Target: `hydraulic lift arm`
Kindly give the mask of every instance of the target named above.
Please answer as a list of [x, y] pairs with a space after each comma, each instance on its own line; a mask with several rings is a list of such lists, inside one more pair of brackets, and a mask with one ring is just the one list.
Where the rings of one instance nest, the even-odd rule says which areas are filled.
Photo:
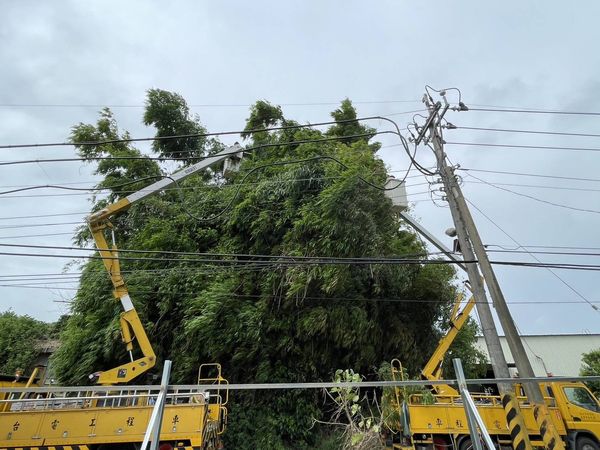
[[[442, 378], [442, 362], [447, 352], [464, 324], [467, 320], [475, 304], [474, 296], [471, 296], [461, 311], [460, 307], [463, 300], [463, 295], [459, 294], [453, 308], [450, 319], [451, 326], [442, 339], [440, 340], [436, 349], [421, 372], [422, 378], [429, 380], [438, 380]], [[459, 395], [457, 391], [448, 385], [435, 385], [434, 388], [439, 394]]]
[[[116, 214], [124, 211], [137, 202], [153, 195], [214, 164], [229, 158], [238, 159], [242, 156], [242, 147], [237, 143], [220, 152], [158, 181], [88, 216], [87, 221], [97, 249], [110, 276], [114, 288], [113, 292], [115, 297], [120, 300], [124, 311], [120, 314], [120, 322], [122, 339], [130, 355], [131, 361], [109, 370], [92, 374], [90, 378], [96, 378], [98, 384], [108, 385], [128, 382], [152, 368], [156, 362], [156, 356], [130, 297], [125, 283], [121, 274], [118, 251], [110, 218]], [[133, 355], [134, 342], [136, 340], [143, 356], [134, 360]], [[112, 243], [109, 247], [106, 237], [106, 230], [110, 230]]]

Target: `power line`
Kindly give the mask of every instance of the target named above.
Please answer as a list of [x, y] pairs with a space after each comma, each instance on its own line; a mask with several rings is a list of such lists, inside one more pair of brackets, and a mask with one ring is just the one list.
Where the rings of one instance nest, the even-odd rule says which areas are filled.
[[506, 105], [484, 104], [478, 104], [469, 102], [469, 106], [488, 108], [509, 109], [520, 109], [533, 110], [550, 112], [557, 110], [554, 108], [549, 108], [545, 107], [541, 108], [535, 107], [528, 107], [520, 105]]
[[532, 251], [528, 250], [500, 249], [497, 250], [493, 249], [487, 249], [488, 252], [502, 253], [519, 254], [525, 253], [531, 255], [536, 254], [555, 255], [578, 256], [600, 256], [600, 253], [594, 252], [570, 252], [550, 251], [546, 251], [536, 250]]
[[[573, 292], [585, 302], [589, 304], [591, 307], [597, 311], [599, 311], [599, 308], [590, 302], [582, 293], [577, 290], [569, 283], [549, 268], [546, 269], [563, 284]], [[487, 215], [479, 208], [470, 201], [466, 199], [471, 205], [500, 231], [517, 245], [521, 247], [521, 244]], [[541, 262], [533, 253], [526, 250], [529, 255], [539, 263]]]
[[[222, 210], [206, 218], [195, 216], [184, 208], [183, 212], [194, 220], [201, 221], [211, 221], [220, 217], [232, 208], [241, 191], [242, 186], [248, 177], [255, 172], [263, 169], [292, 164], [304, 164], [317, 161], [331, 161], [348, 170], [350, 168], [338, 159], [334, 157], [326, 155], [321, 155], [302, 159], [277, 161], [253, 167], [242, 178], [239, 184], [234, 185], [236, 189], [233, 195]], [[356, 178], [365, 184], [375, 189], [382, 191], [390, 191], [396, 189], [398, 186], [389, 187], [377, 185], [357, 174]], [[151, 176], [132, 181], [115, 186], [112, 188], [118, 188], [148, 179], [152, 179], [157, 178]], [[28, 189], [35, 189], [36, 186], [28, 188], [24, 188], [1, 192], [0, 194], [6, 194]], [[178, 182], [169, 176], [162, 176], [162, 178], [169, 178], [174, 183], [176, 188], [180, 187]], [[412, 155], [408, 152], [411, 157], [411, 167], [413, 164], [421, 169], [424, 169], [415, 162]], [[85, 188], [62, 187], [65, 189], [72, 190], [80, 190]], [[403, 183], [408, 175], [408, 169], [401, 183]], [[183, 194], [179, 191], [182, 200], [184, 200]], [[60, 186], [47, 186], [38, 187], [58, 187]], [[401, 137], [400, 133], [395, 133]]]
[[82, 225], [86, 223], [84, 222], [59, 222], [57, 223], [51, 223], [33, 224], [29, 224], [7, 225], [2, 225], [0, 226], [0, 230], [4, 229], [25, 228], [40, 227], [47, 226], [51, 226], [74, 225]]
[[[141, 156], [114, 156], [96, 156], [88, 157], [66, 158], [39, 159], [27, 160], [5, 161], [0, 162], [0, 166], [4, 166], [20, 164], [40, 163], [51, 162], [70, 162], [77, 161], [81, 162], [111, 160], [133, 160], [156, 161], [187, 161], [191, 158], [181, 157], [154, 157], [145, 155]], [[401, 136], [398, 132], [387, 130], [382, 131], [375, 131], [368, 133], [362, 133], [346, 136], [332, 136], [321, 138], [315, 138], [282, 142], [260, 144], [250, 147], [243, 148], [241, 152], [247, 152], [264, 148], [278, 147], [286, 145], [293, 145], [309, 143], [316, 143], [334, 141], [357, 138], [370, 137], [383, 134], [391, 134]], [[213, 157], [214, 155], [193, 157], [194, 160], [201, 161]], [[241, 150], [237, 150], [229, 153], [221, 153], [222, 156], [233, 155], [239, 154]], [[180, 153], [190, 153], [191, 151], [185, 152], [181, 151]]]
[[[0, 191], [0, 199], [33, 198], [61, 197], [82, 196], [90, 195], [93, 191], [98, 196], [114, 194], [128, 194], [136, 192], [143, 192], [147, 191], [146, 189], [134, 190], [126, 190], [112, 191], [108, 188], [91, 189], [80, 189], [85, 192], [71, 193], [43, 194], [7, 195], [3, 195]], [[168, 187], [163, 189], [163, 191], [195, 190], [212, 189], [229, 189], [236, 188], [240, 184], [233, 184], [221, 186], [211, 186], [203, 185], [187, 187]], [[21, 218], [32, 218], [53, 217], [75, 215], [89, 215], [91, 211], [77, 213], [60, 213], [44, 215], [36, 215], [19, 217], [17, 216], [8, 216], [0, 219], [1, 220], [9, 220]], [[52, 188], [57, 186], [43, 185], [34, 186], [35, 189]], [[429, 183], [416, 183], [405, 187], [411, 187], [425, 185]], [[257, 185], [262, 183], [258, 182], [256, 183], [244, 183], [241, 185]], [[281, 183], [293, 181], [304, 181], [301, 179], [281, 181]], [[266, 184], [274, 183], [280, 183], [278, 180], [271, 182], [266, 182]], [[323, 180], [327, 178], [314, 178], [311, 180]], [[135, 180], [136, 183], [142, 180]], [[306, 179], [308, 182], [310, 179]]]
[[[292, 382], [270, 383], [230, 383], [226, 385], [230, 391], [255, 391], [301, 389], [343, 389], [388, 388], [404, 386], [423, 386], [423, 390], [432, 385], [458, 385], [459, 381], [455, 379], [442, 379], [440, 380], [373, 381], [347, 382], [340, 382], [336, 381], [328, 382]], [[574, 377], [562, 376], [545, 377], [535, 377], [471, 379], [466, 379], [465, 383], [470, 385], [507, 384], [513, 385], [517, 383], [530, 382], [536, 383], [545, 382], [593, 382], [600, 381], [600, 376], [578, 376]], [[170, 385], [169, 390], [174, 392], [199, 393], [206, 391], [213, 391], [219, 388], [219, 385], [211, 384], [196, 384], [192, 385]], [[130, 385], [129, 389], [144, 392], [156, 391], [160, 388], [155, 385]], [[114, 386], [94, 386], [89, 388], [89, 392], [109, 392], [114, 390]], [[45, 387], [43, 391], [61, 393], [66, 391], [77, 392], [74, 388], [68, 389], [64, 387]], [[0, 392], [31, 392], [27, 389], [10, 387], [11, 388], [0, 388]], [[103, 394], [97, 394], [97, 397], [103, 397]]]
[[[1, 103], [0, 107], [7, 108], [13, 107], [18, 108], [106, 108], [144, 108], [148, 105], [142, 104], [70, 104], [62, 103], [56, 104], [18, 103]], [[250, 107], [254, 104], [237, 103], [223, 104], [197, 104], [191, 103], [186, 105], [191, 108], [227, 107]], [[374, 100], [370, 101], [352, 101], [352, 104], [387, 104], [410, 103], [421, 103], [421, 101], [415, 100]], [[340, 101], [336, 102], [313, 102], [291, 103], [273, 103], [279, 106], [323, 106], [340, 105]]]
[[[123, 268], [119, 271], [123, 274], [161, 274], [173, 272], [180, 273], [189, 273], [193, 275], [212, 275], [215, 269], [225, 269], [229, 270], [229, 268], [224, 266], [218, 266], [207, 268], [184, 266], [168, 266], [166, 265], [162, 267], [149, 269], [136, 268], [132, 269]], [[0, 275], [0, 280], [12, 277], [26, 277], [30, 276], [59, 277], [65, 276], [70, 277], [78, 275], [85, 275], [89, 274], [93, 276], [101, 275], [106, 277], [107, 273], [106, 270], [100, 266], [96, 267], [87, 267], [82, 271], [76, 271], [52, 273], [40, 273]], [[262, 271], [265, 267], [269, 268], [270, 266], [259, 264], [254, 267], [248, 264], [246, 266], [233, 268], [235, 270], [241, 272]]]
[[[6, 199], [27, 198], [37, 198], [60, 197], [85, 196], [90, 195], [90, 194], [86, 188], [86, 192], [70, 193], [44, 194], [0, 195], [0, 200]], [[162, 191], [196, 190], [201, 190], [207, 186], [184, 187], [186, 186], [178, 188], [176, 187], [166, 188]], [[95, 195], [124, 194], [128, 194], [136, 192], [144, 192], [144, 189], [136, 191], [132, 190], [123, 191], [99, 192]], [[430, 183], [417, 183], [405, 186], [407, 187], [423, 186]], [[236, 188], [241, 184], [233, 184], [231, 185], [222, 186], [225, 188]], [[427, 192], [420, 192], [418, 193], [411, 193], [411, 196], [415, 196], [424, 193], [429, 193]], [[251, 185], [255, 183], [245, 183], [241, 185]], [[82, 215], [89, 215], [89, 211]], [[315, 191], [307, 189], [306, 192]], [[56, 214], [58, 216], [63, 214]], [[316, 178], [312, 179], [316, 181]], [[137, 183], [140, 180], [136, 180]], [[5, 219], [9, 221], [9, 218]], [[72, 214], [64, 214], [68, 215]]]
[[[97, 180], [90, 180], [90, 181], [68, 182], [56, 182], [56, 184], [65, 185], [84, 185], [90, 183], [96, 183], [99, 181]], [[0, 186], [0, 189], [9, 189], [13, 188], [28, 187], [33, 185], [27, 184], [20, 184], [18, 185], [6, 185]]]
[[[246, 148], [242, 150], [246, 152], [256, 150], [261, 148], [278, 147], [285, 145], [292, 145], [308, 143], [316, 143], [362, 137], [371, 137], [378, 134], [393, 134], [399, 137], [405, 150], [411, 161], [405, 175], [400, 181], [404, 182], [408, 174], [411, 167], [414, 166], [423, 174], [432, 175], [433, 173], [418, 163], [411, 154], [405, 139], [400, 133], [396, 125], [397, 131], [380, 131], [369, 133], [364, 133], [347, 136], [337, 136], [314, 139], [262, 144]], [[0, 166], [4, 166], [21, 164], [75, 161], [86, 162], [92, 160], [158, 160], [187, 161], [187, 158], [171, 158], [140, 156], [141, 157], [116, 157], [110, 156], [108, 157], [72, 158], [65, 158], [43, 159], [10, 161], [0, 162]], [[300, 160], [291, 160], [271, 163], [255, 167], [249, 170], [242, 180], [242, 182], [253, 172], [259, 169], [279, 165], [291, 164], [323, 159], [335, 162], [343, 167], [347, 168], [347, 166], [337, 159], [331, 156], [324, 155]], [[135, 183], [147, 179], [156, 178], [158, 177], [146, 177], [117, 186], [112, 188], [119, 187]], [[223, 156], [232, 155], [237, 155], [240, 151], [233, 151], [229, 153], [219, 153]], [[377, 187], [360, 176], [359, 177], [363, 182], [373, 187]], [[193, 158], [199, 161], [213, 157], [211, 156]], [[5, 193], [14, 192], [32, 188], [24, 188], [3, 192]], [[74, 190], [81, 190], [81, 188], [65, 187], [63, 189]], [[377, 189], [388, 190], [387, 188], [381, 188]], [[167, 175], [162, 178], [169, 178]]]
[[[231, 266], [251, 264], [256, 265], [274, 265], [278, 267], [312, 265], [441, 265], [456, 264], [455, 261], [436, 259], [410, 259], [389, 257], [383, 258], [355, 258], [343, 259], [336, 257], [313, 257], [316, 259], [302, 260], [288, 255], [280, 256], [278, 260], [236, 259], [231, 260], [219, 258], [182, 259], [166, 258], [132, 257], [119, 257], [119, 261], [146, 261], [164, 262], [175, 261], [181, 263], [199, 263], [209, 265], [213, 264]], [[529, 263], [514, 261], [491, 261], [491, 264], [507, 266], [538, 268], [551, 268], [569, 270], [600, 271], [600, 265], [594, 264], [554, 263]], [[118, 258], [91, 255], [56, 254], [34, 253], [0, 252], [0, 255], [7, 256], [54, 258], [110, 260]], [[476, 263], [476, 260], [460, 261], [466, 263]]]
[[[398, 124], [388, 117], [379, 115], [353, 119], [338, 120], [302, 125], [287, 125], [275, 127], [247, 130], [211, 133], [196, 133], [185, 135], [157, 136], [149, 138], [124, 138], [86, 142], [73, 142], [33, 144], [3, 145], [0, 149], [11, 148], [62, 146], [73, 146], [77, 147], [146, 141], [157, 141], [173, 139], [180, 139], [194, 137], [202, 137], [231, 134], [248, 135], [259, 132], [290, 129], [297, 129], [331, 124], [354, 123], [361, 121], [376, 120], [385, 121], [392, 124], [396, 131], [376, 131], [346, 136], [339, 136], [284, 142], [264, 144], [243, 149], [242, 151], [247, 151], [269, 147], [278, 147], [284, 145], [310, 143], [365, 137], [371, 138], [376, 135], [385, 134], [393, 134], [399, 137], [400, 142], [411, 162], [408, 170], [414, 165], [422, 174], [431, 175], [435, 174], [417, 162], [415, 158], [417, 150], [416, 144], [412, 155], [407, 141], [401, 133]], [[85, 161], [110, 159], [127, 160], [135, 160], [139, 159], [150, 160], [158, 160], [187, 161], [187, 158], [146, 157], [99, 157], [77, 158], [58, 158], [42, 160], [28, 160], [0, 162], [0, 166], [7, 165], [52, 162]], [[197, 160], [202, 160], [211, 156], [193, 158]], [[399, 114], [408, 114], [416, 111], [407, 111]], [[237, 151], [230, 154], [237, 154]]]
[[451, 145], [473, 146], [482, 147], [510, 148], [511, 148], [552, 150], [580, 151], [600, 152], [600, 148], [578, 147], [554, 146], [521, 145], [503, 144], [484, 143], [464, 142], [446, 142], [446, 144]]
[[65, 232], [61, 233], [50, 233], [38, 234], [22, 235], [4, 236], [0, 236], [0, 240], [13, 239], [29, 238], [38, 237], [47, 237], [56, 236], [73, 235], [73, 232]]
[[600, 250], [600, 247], [589, 247], [567, 246], [561, 246], [539, 245], [518, 245], [517, 247], [511, 248], [497, 244], [486, 244], [486, 247], [498, 247], [505, 250], [517, 250], [521, 248], [526, 249], [532, 248], [551, 249], [564, 249], [585, 250]]
[[[17, 277], [9, 278], [7, 277], [0, 280], [5, 283], [8, 282], [20, 282], [41, 281], [52, 282], [56, 281], [60, 281], [61, 283], [65, 280], [72, 280], [65, 282], [72, 283], [78, 283], [81, 277], [82, 276], [76, 275], [69, 275], [71, 276], [57, 277]], [[109, 275], [106, 272], [105, 275]]]
[[[514, 183], [508, 183], [494, 182], [494, 185], [499, 186], [505, 186], [522, 187], [543, 189], [547, 189], [562, 190], [570, 191], [593, 192], [600, 192], [600, 189], [581, 188], [565, 186], [556, 186], [538, 185], [534, 185]], [[467, 183], [483, 184], [483, 181], [473, 181], [465, 180], [466, 184]]]
[[[88, 192], [78, 192], [76, 193], [71, 193], [49, 194], [32, 194], [6, 195], [0, 196], [0, 200], [3, 199], [29, 198], [38, 198], [61, 197], [72, 197], [74, 196], [79, 197], [89, 195], [91, 194]], [[96, 195], [108, 195], [108, 192], [100, 192]]]
[[569, 115], [577, 115], [596, 116], [600, 116], [600, 112], [587, 112], [573, 111], [551, 110], [522, 109], [509, 109], [487, 108], [469, 108], [469, 111], [495, 112], [514, 113], [546, 114]]
[[[200, 190], [204, 189], [211, 190], [222, 190], [233, 189], [239, 186], [252, 186], [274, 184], [289, 184], [302, 181], [313, 181], [336, 180], [342, 178], [340, 175], [335, 177], [325, 177], [303, 178], [280, 180], [249, 182], [244, 182], [222, 185], [204, 185], [184, 187], [182, 186], [168, 187], [163, 189], [163, 191], [194, 190]], [[150, 190], [145, 188], [137, 190], [113, 190], [124, 185], [118, 185], [111, 187], [74, 188], [57, 184], [51, 185], [29, 185], [29, 186], [0, 192], [0, 196], [18, 192], [43, 189], [75, 190], [84, 192], [76, 195], [88, 195], [92, 192], [99, 192], [107, 194], [127, 194], [137, 192], [141, 193]], [[72, 215], [81, 213], [70, 213], [68, 214], [59, 214], [36, 216], [23, 216], [23, 218], [50, 217], [64, 215]], [[144, 177], [127, 183], [126, 186], [144, 181]], [[412, 187], [430, 184], [427, 182], [408, 185], [404, 187]], [[290, 163], [294, 161], [282, 161], [282, 163]], [[15, 195], [6, 198], [18, 198]], [[368, 175], [375, 175], [376, 173], [365, 174]], [[0, 218], [0, 220], [6, 220], [6, 218]], [[20, 196], [19, 198], [25, 198], [25, 196]], [[153, 179], [158, 177], [149, 177]], [[49, 194], [40, 194], [47, 196]], [[90, 214], [88, 212], [81, 214]]]
[[[6, 236], [0, 236], [0, 240], [13, 239], [21, 239], [39, 237], [62, 236], [73, 235], [73, 231], [68, 231], [70, 232], [58, 233], [29, 234]], [[429, 202], [429, 198], [425, 199], [419, 200], [410, 200], [409, 203], [418, 203]], [[14, 225], [16, 226], [6, 227], [7, 228], [25, 228], [31, 225]], [[429, 192], [419, 192], [412, 195], [418, 195], [429, 194]], [[74, 224], [85, 225], [85, 222], [73, 222]], [[59, 223], [57, 224], [48, 224], [51, 225], [64, 225]], [[274, 210], [265, 210], [268, 211], [276, 211]], [[0, 230], [4, 227], [0, 226]]]
[[496, 189], [511, 193], [523, 197], [528, 198], [535, 201], [553, 206], [576, 211], [583, 212], [587, 212], [591, 213], [600, 214], [600, 210], [596, 210], [583, 208], [579, 208], [553, 202], [542, 199], [531, 195], [518, 192], [502, 187], [479, 178], [471, 174], [468, 176], [470, 176], [489, 186], [496, 188]]
[[[5, 225], [0, 225], [0, 230], [7, 229], [28, 228], [50, 226], [77, 225], [86, 225], [86, 221], [81, 221], [77, 222], [58, 222], [50, 223], [32, 224], [28, 223]], [[429, 200], [427, 199], [419, 199], [417, 200], [410, 200], [409, 203], [419, 203], [424, 202]], [[429, 191], [424, 191], [411, 194], [413, 196], [429, 194]], [[279, 209], [275, 209], [261, 208], [262, 210], [276, 212], [281, 210]], [[9, 196], [5, 197], [0, 196], [0, 199], [7, 198], [14, 198], [13, 196]], [[0, 237], [0, 238], [4, 239], [4, 237]], [[31, 197], [36, 197], [34, 196], [28, 196]], [[33, 236], [27, 236], [30, 237], [35, 237]]]
[[[69, 141], [49, 143], [23, 144], [16, 144], [0, 145], [0, 149], [30, 148], [49, 147], [78, 147], [106, 145], [120, 143], [149, 142], [193, 138], [197, 138], [230, 135], [250, 135], [254, 133], [295, 129], [312, 128], [312, 127], [374, 120], [383, 120], [392, 123], [397, 126], [394, 121], [385, 116], [367, 116], [354, 119], [348, 119], [319, 122], [308, 124], [285, 125], [281, 126], [247, 130], [223, 131], [218, 132], [196, 133], [181, 135], [158, 136], [141, 138], [122, 138], [92, 141], [73, 142]], [[409, 114], [422, 111], [422, 110], [401, 112], [394, 115]], [[351, 138], [352, 136], [338, 137], [338, 139]], [[380, 133], [374, 132], [363, 135], [366, 136]]]
[[550, 135], [566, 136], [587, 137], [600, 137], [600, 134], [581, 133], [569, 132], [558, 132], [544, 131], [534, 130], [512, 129], [488, 128], [480, 127], [458, 126], [446, 127], [450, 129], [454, 128], [459, 129], [481, 131], [502, 132], [515, 133], [531, 134]]
[[[411, 299], [395, 297], [384, 298], [362, 297], [329, 297], [319, 296], [289, 297], [282, 296], [281, 300], [298, 301], [302, 302], [306, 300], [313, 301], [343, 301], [362, 302], [389, 303], [444, 303], [443, 299], [438, 300], [430, 299]], [[14, 287], [33, 288], [51, 290], [71, 290], [75, 291], [80, 289], [75, 287], [55, 287], [49, 286], [44, 283], [7, 284], [3, 280], [0, 287]], [[515, 300], [507, 303], [524, 305], [529, 304], [586, 304], [585, 302], [560, 300], [556, 301], [542, 300], [538, 301], [532, 300]], [[280, 296], [253, 294], [222, 293], [224, 294], [215, 294], [224, 298], [231, 298], [264, 299], [266, 298], [279, 299]], [[134, 286], [127, 289], [132, 295], [143, 294], [156, 294], [159, 292], [136, 289]], [[198, 295], [198, 291], [169, 291], [169, 294], [176, 295]]]
[[[324, 259], [340, 261], [359, 261], [364, 259], [375, 260], [379, 259], [376, 257], [332, 257], [310, 256], [277, 255], [259, 254], [235, 253], [215, 253], [189, 252], [166, 250], [157, 250], [135, 249], [119, 248], [118, 253], [151, 254], [187, 256], [225, 257], [236, 258], [259, 258], [280, 261], [283, 259], [288, 259], [294, 261], [305, 261], [320, 260]], [[29, 244], [19, 244], [1, 243], [0, 247], [22, 248], [35, 249], [58, 250], [85, 251], [97, 251], [97, 248], [93, 247], [60, 246], [56, 246]], [[401, 256], [404, 258], [410, 258], [431, 256], [443, 254], [442, 252], [434, 252], [432, 253], [423, 253], [402, 255], [398, 255], [394, 258]], [[112, 258], [103, 258], [106, 259], [114, 259]]]
[[[237, 258], [236, 254], [204, 254], [198, 253], [194, 255], [203, 257], [194, 259], [186, 258], [131, 257], [113, 257], [90, 255], [37, 253], [22, 253], [0, 252], [0, 255], [11, 256], [57, 258], [133, 261], [156, 262], [168, 262], [191, 263], [237, 265], [255, 264], [302, 265], [310, 264], [323, 265], [334, 265], [341, 264], [356, 265], [389, 264], [454, 264], [454, 261], [438, 260], [430, 260], [402, 258], [369, 258], [365, 257], [355, 258], [327, 257], [299, 257], [286, 255], [278, 256], [267, 255], [269, 259], [223, 259], [227, 257]], [[21, 247], [21, 245], [11, 244], [0, 244], [2, 246]], [[252, 258], [255, 255], [238, 255], [242, 257]], [[128, 252], [119, 248], [119, 253]], [[152, 251], [139, 251], [143, 253], [152, 253]], [[156, 251], [160, 253], [170, 254], [167, 252]], [[92, 251], [86, 248], [81, 250]], [[43, 246], [30, 246], [38, 248]], [[50, 245], [44, 248], [52, 248]]]
[[578, 181], [595, 182], [600, 182], [600, 179], [595, 178], [570, 177], [566, 176], [550, 175], [518, 172], [504, 171], [490, 170], [474, 168], [464, 168], [460, 167], [456, 170], [469, 171], [509, 175], [536, 177], [546, 178], [553, 179], [561, 179]]
[[[75, 185], [84, 185], [91, 184], [91, 187], [87, 188], [90, 190], [97, 190], [104, 189], [108, 190], [110, 188], [96, 188], [97, 184], [100, 180], [88, 180], [90, 181], [70, 182], [56, 182], [53, 184], [66, 186]], [[25, 188], [32, 187], [38, 185], [26, 184], [22, 184], [18, 185], [4, 185], [0, 186], [0, 189]], [[389, 170], [386, 172], [390, 174], [397, 173], [404, 173], [407, 171], [404, 169], [398, 170]], [[419, 174], [410, 175], [406, 178], [408, 179], [420, 177], [423, 175], [419, 173]], [[219, 186], [217, 185], [206, 185], [206, 187], [225, 187], [230, 185]], [[269, 181], [266, 183], [277, 183], [280, 181]], [[418, 169], [415, 168], [411, 168], [410, 172]], [[321, 177], [320, 179], [327, 179], [330, 177]], [[380, 148], [387, 148], [391, 146], [383, 146]], [[303, 180], [301, 179], [295, 179], [294, 181]], [[246, 183], [249, 184], [255, 184], [253, 183]], [[399, 145], [394, 145], [395, 147]], [[257, 184], [261, 182], [256, 182]]]
[[86, 212], [61, 213], [49, 214], [34, 215], [20, 216], [14, 216], [0, 217], [0, 220], [8, 220], [23, 219], [40, 218], [57, 217], [61, 216], [82, 215], [86, 215], [91, 213], [88, 211]]
[[[135, 275], [142, 274], [163, 274], [172, 272], [181, 273], [188, 273], [194, 275], [211, 275], [215, 274], [215, 269], [225, 269], [230, 270], [230, 268], [222, 266], [218, 266], [207, 268], [172, 266], [152, 269], [121, 269], [121, 274], [131, 274]], [[87, 268], [85, 271], [75, 272], [49, 273], [39, 273], [0, 275], [0, 281], [7, 281], [7, 279], [34, 277], [44, 277], [41, 279], [58, 279], [80, 277], [84, 275], [89, 275], [95, 277], [100, 277], [104, 278], [108, 276], [106, 270], [100, 268], [94, 269]], [[233, 268], [239, 272], [263, 271], [266, 267], [268, 270], [272, 266], [262, 265], [256, 267], [248, 266]]]

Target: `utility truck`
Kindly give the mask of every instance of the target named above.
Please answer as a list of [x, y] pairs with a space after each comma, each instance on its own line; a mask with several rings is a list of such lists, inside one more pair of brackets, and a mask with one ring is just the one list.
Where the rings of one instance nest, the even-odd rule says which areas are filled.
[[131, 299], [121, 273], [119, 257], [111, 217], [126, 210], [133, 204], [172, 186], [179, 188], [178, 184], [189, 176], [220, 162], [224, 162], [225, 169], [236, 169], [243, 153], [238, 143], [160, 180], [88, 216], [87, 221], [98, 252], [112, 282], [114, 295], [120, 302], [123, 308], [120, 318], [122, 340], [130, 356], [130, 360], [114, 368], [89, 375], [98, 386], [64, 387], [40, 385], [36, 371], [27, 381], [7, 382], [0, 385], [0, 450], [35, 449], [86, 449], [95, 450], [118, 449], [133, 450], [141, 447], [158, 398], [165, 399], [160, 436], [160, 449], [220, 449], [220, 435], [224, 432], [227, 415], [227, 381], [222, 377], [220, 364], [204, 364], [199, 369], [198, 386], [172, 386], [164, 393], [158, 385], [131, 385], [132, 381], [155, 366], [156, 356]]
[[[464, 405], [457, 390], [447, 384], [433, 384], [431, 392], [411, 393], [402, 388], [395, 388], [395, 400], [400, 417], [399, 428], [388, 443], [390, 449], [415, 450], [445, 450], [449, 448], [456, 450], [472, 450], [472, 445]], [[540, 383], [545, 402], [550, 412], [551, 419], [569, 450], [600, 450], [600, 403], [582, 382], [557, 381]], [[499, 396], [488, 392], [482, 393], [470, 392], [488, 432], [498, 448], [512, 448], [511, 439], [504, 409]], [[422, 379], [436, 381], [442, 379], [442, 362], [453, 341], [466, 321], [474, 305], [474, 296], [470, 298], [461, 310], [463, 296], [458, 296], [451, 314], [451, 325], [421, 373]], [[520, 384], [515, 383], [515, 396], [518, 400], [532, 446], [545, 447], [536, 422], [533, 409], [524, 395]], [[392, 363], [392, 374], [395, 380], [404, 379], [405, 375], [400, 362], [395, 359]]]

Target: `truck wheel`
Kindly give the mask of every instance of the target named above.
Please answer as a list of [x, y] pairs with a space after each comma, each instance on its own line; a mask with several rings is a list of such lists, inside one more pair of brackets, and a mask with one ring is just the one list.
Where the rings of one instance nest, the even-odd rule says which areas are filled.
[[[473, 450], [473, 447], [471, 439], [468, 435], [467, 437], [463, 438], [459, 446], [459, 450]], [[483, 448], [487, 448], [483, 441], [482, 442]], [[600, 450], [600, 449], [593, 449], [596, 450]], [[588, 450], [592, 450], [590, 449], [585, 449]]]
[[600, 447], [596, 441], [588, 437], [583, 436], [577, 439], [576, 450], [600, 450]]
[[472, 450], [473, 448], [472, 442], [470, 437], [465, 437], [461, 442], [459, 446], [459, 450]]

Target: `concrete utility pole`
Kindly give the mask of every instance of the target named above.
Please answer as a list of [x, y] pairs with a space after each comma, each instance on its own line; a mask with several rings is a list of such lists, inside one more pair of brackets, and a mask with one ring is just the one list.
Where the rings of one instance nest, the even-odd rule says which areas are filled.
[[[508, 368], [485, 293], [485, 289], [478, 268], [480, 268], [487, 285], [520, 376], [531, 379], [535, 376], [519, 335], [476, 227], [455, 175], [453, 168], [447, 164], [441, 132], [441, 121], [449, 106], [444, 93], [440, 93], [444, 101], [444, 107], [440, 102], [434, 103], [427, 93], [424, 99], [430, 114], [426, 124], [417, 138], [417, 143], [425, 137], [425, 133], [429, 131], [428, 138], [433, 147], [436, 158], [438, 170], [445, 188], [459, 243], [465, 261], [478, 261], [473, 263], [465, 263], [470, 282], [476, 299], [476, 305], [495, 376], [500, 379], [509, 377]], [[529, 400], [534, 406], [534, 414], [546, 447], [551, 450], [564, 450], [564, 444], [551, 419], [539, 386], [534, 382], [525, 382], [524, 389]], [[516, 414], [519, 418], [511, 424], [511, 420], [515, 415], [508, 410], [514, 409], [518, 412], [519, 406], [510, 385], [498, 384], [507, 416], [515, 449], [531, 447], [521, 413]]]
[[[451, 169], [447, 164], [439, 131], [440, 122], [448, 108], [446, 105], [440, 114], [441, 103], [433, 104], [426, 95], [425, 102], [429, 110], [430, 115], [424, 128], [421, 131], [416, 143], [429, 131], [429, 139], [432, 144], [436, 158], [438, 172], [441, 177], [448, 195], [448, 201], [464, 261], [477, 261], [467, 230], [466, 226], [455, 198], [450, 192], [455, 192], [454, 187], [457, 183]], [[483, 281], [476, 262], [465, 262], [466, 269], [476, 303], [476, 307], [495, 378], [511, 378], [487, 298]], [[529, 439], [524, 420], [510, 384], [498, 383], [498, 387], [504, 407], [514, 449], [519, 450], [531, 450], [532, 446]]]

